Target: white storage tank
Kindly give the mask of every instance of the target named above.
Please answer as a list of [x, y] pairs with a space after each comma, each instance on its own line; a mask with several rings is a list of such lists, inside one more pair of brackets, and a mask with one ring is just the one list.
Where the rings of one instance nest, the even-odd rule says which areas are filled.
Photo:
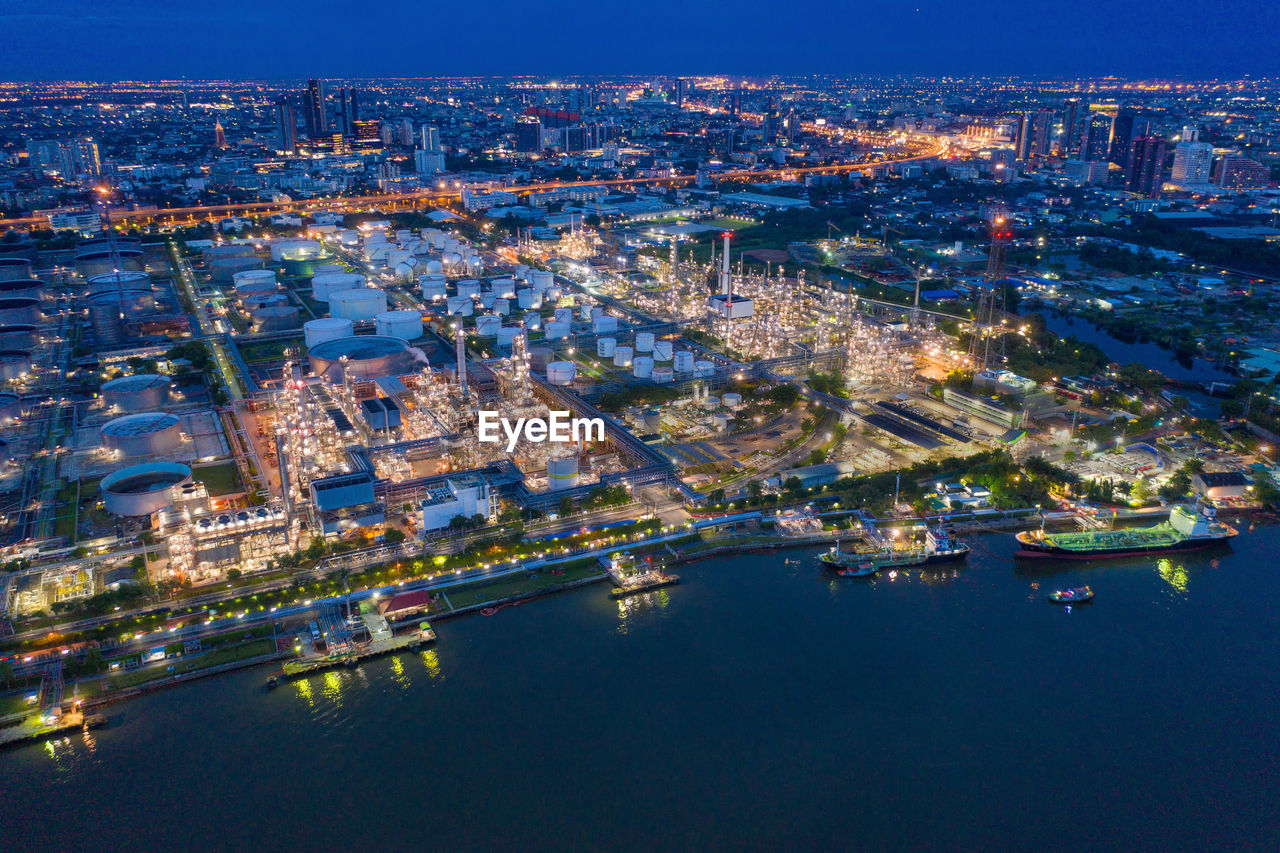
[[276, 274], [273, 270], [259, 269], [255, 270], [245, 270], [235, 273], [232, 278], [235, 291], [237, 296], [242, 296], [253, 293], [262, 293], [273, 292], [278, 289], [278, 284]]
[[700, 360], [695, 362], [694, 369], [694, 375], [698, 378], [704, 378], [711, 377], [715, 372], [715, 364], [708, 360]]
[[614, 365], [618, 367], [629, 367], [632, 365], [633, 353], [633, 348], [629, 346], [616, 346], [614, 354]]
[[502, 324], [501, 318], [494, 315], [482, 315], [476, 317], [475, 324], [476, 333], [483, 337], [496, 337]]
[[321, 264], [317, 264], [313, 266], [313, 276], [316, 275], [338, 273], [342, 273], [347, 271], [343, 264], [339, 263], [325, 263]]
[[664, 365], [654, 366], [651, 376], [653, 380], [660, 384], [666, 384], [671, 383], [674, 379], [674, 370], [669, 366]]
[[[429, 280], [421, 283], [421, 294], [424, 301], [431, 302], [437, 302], [444, 301], [447, 297], [447, 286], [443, 276], [440, 276], [440, 281]], [[428, 276], [422, 278], [432, 278]]]
[[553, 321], [546, 324], [544, 336], [549, 340], [556, 340], [565, 338], [570, 334], [571, 324], [567, 322]]
[[722, 395], [722, 401], [724, 406], [732, 410], [736, 410], [740, 408], [743, 402], [741, 394], [734, 392], [730, 392]]
[[387, 298], [384, 290], [373, 288], [359, 288], [331, 294], [329, 302], [331, 316], [345, 318], [354, 321], [372, 320], [376, 315], [387, 310]]
[[474, 279], [464, 279], [457, 282], [456, 290], [457, 296], [475, 297], [481, 293], [481, 285], [479, 281]]
[[554, 285], [554, 276], [552, 272], [544, 270], [533, 270], [530, 275], [530, 282], [534, 290], [545, 291]]
[[[88, 280], [89, 294], [127, 290], [150, 290], [152, 286], [150, 277], [146, 272], [138, 271], [121, 271], [92, 276]], [[274, 283], [275, 273], [262, 270], [247, 270], [233, 274], [233, 281], [238, 284], [240, 277], [248, 273], [258, 273], [267, 272]]]
[[344, 246], [350, 247], [359, 245], [360, 241], [360, 237], [359, 232], [353, 229], [345, 229], [337, 233], [338, 241]]
[[509, 278], [500, 278], [492, 281], [491, 286], [491, 290], [495, 296], [502, 298], [511, 298], [515, 296], [515, 283], [513, 279]]
[[610, 337], [601, 337], [597, 339], [596, 345], [597, 355], [602, 358], [613, 358], [616, 348], [616, 338]]
[[546, 301], [554, 303], [559, 301], [562, 296], [562, 289], [558, 286], [553, 286], [544, 291], [544, 298]]
[[573, 319], [573, 313], [571, 308], [555, 308], [553, 316], [555, 321], [566, 323], [571, 323]]
[[15, 350], [0, 351], [0, 381], [10, 382], [20, 380], [32, 372], [33, 368], [33, 361], [31, 352]]
[[610, 316], [597, 316], [592, 319], [592, 329], [595, 334], [611, 334], [616, 333], [618, 326], [618, 321], [616, 317]]
[[162, 408], [168, 404], [171, 385], [169, 377], [157, 374], [136, 374], [112, 379], [101, 386], [102, 399], [106, 406], [128, 412], [144, 411]]
[[287, 294], [276, 292], [270, 292], [268, 293], [257, 293], [246, 295], [241, 299], [243, 305], [251, 311], [255, 309], [273, 306], [285, 306], [289, 304], [289, 298]]
[[571, 385], [576, 374], [576, 366], [574, 362], [564, 361], [550, 362], [547, 366], [547, 380], [549, 384], [561, 386], [566, 386]]
[[187, 465], [174, 462], [151, 462], [125, 468], [108, 475], [101, 480], [99, 486], [105, 509], [112, 515], [127, 517], [144, 517], [173, 506], [173, 489], [190, 482], [192, 471]]
[[577, 453], [566, 453], [561, 455], [549, 457], [547, 466], [548, 491], [566, 490], [575, 487], [579, 484], [579, 466]]
[[312, 298], [319, 302], [328, 302], [332, 294], [343, 291], [364, 288], [366, 284], [365, 276], [354, 273], [342, 272], [340, 273], [326, 273], [313, 276], [312, 281]]
[[654, 362], [652, 356], [642, 355], [638, 355], [633, 358], [633, 376], [637, 378], [649, 378], [653, 374]]
[[533, 331], [540, 330], [543, 325], [543, 319], [539, 312], [526, 312], [523, 319], [523, 324], [526, 329]]
[[375, 318], [375, 334], [383, 336], [400, 338], [406, 340], [413, 340], [423, 336], [423, 324], [421, 312], [411, 310], [395, 310], [379, 313]]
[[517, 264], [514, 269], [514, 275], [517, 280], [528, 282], [529, 267], [524, 264]]
[[519, 306], [523, 309], [536, 309], [541, 308], [543, 301], [542, 294], [531, 289], [522, 289], [517, 292], [517, 298]]
[[280, 240], [272, 243], [271, 248], [271, 256], [274, 261], [279, 262], [287, 259], [296, 260], [302, 260], [322, 257], [324, 253], [321, 244], [315, 241], [305, 240]]
[[673, 357], [673, 345], [671, 341], [661, 340], [655, 341], [653, 354], [656, 361], [663, 361], [661, 362], [671, 361]]
[[468, 296], [454, 296], [448, 298], [446, 302], [446, 313], [451, 316], [460, 316], [465, 317], [474, 315], [474, 301]]
[[646, 332], [639, 332], [635, 338], [635, 348], [637, 353], [650, 353], [654, 350], [655, 337], [652, 333]]
[[505, 316], [510, 313], [510, 301], [506, 298], [496, 298], [493, 302], [491, 309], [495, 314]]
[[679, 351], [674, 354], [674, 371], [682, 373], [692, 373], [695, 368], [695, 359], [693, 353], [688, 351]]
[[326, 341], [349, 337], [354, 334], [353, 323], [350, 319], [342, 318], [322, 318], [309, 321], [303, 325], [304, 339], [308, 349]]
[[518, 334], [522, 329], [518, 326], [504, 326], [499, 329], [497, 336], [496, 343], [498, 347], [510, 347]]
[[162, 412], [148, 412], [128, 415], [108, 421], [99, 430], [104, 446], [109, 450], [116, 451], [126, 456], [150, 456], [168, 453], [178, 449], [182, 443], [182, 434], [180, 428], [180, 418], [174, 414]]
[[712, 421], [715, 431], [720, 432], [724, 432], [728, 430], [730, 420], [729, 415], [722, 412], [718, 412], [712, 415]]
[[583, 304], [579, 306], [579, 316], [582, 321], [590, 321], [595, 317], [595, 312], [599, 310], [588, 304]]

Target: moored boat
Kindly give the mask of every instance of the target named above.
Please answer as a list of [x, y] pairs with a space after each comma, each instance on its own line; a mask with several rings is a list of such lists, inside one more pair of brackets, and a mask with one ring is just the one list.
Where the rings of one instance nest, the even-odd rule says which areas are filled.
[[927, 530], [923, 545], [899, 549], [887, 548], [877, 551], [845, 551], [838, 540], [834, 548], [818, 557], [821, 563], [838, 575], [846, 577], [863, 577], [873, 575], [884, 569], [903, 568], [934, 563], [950, 562], [965, 558], [970, 550], [966, 544], [954, 538], [949, 531], [940, 525]]
[[1081, 587], [1069, 588], [1065, 590], [1057, 590], [1049, 594], [1049, 600], [1055, 603], [1066, 604], [1080, 603], [1091, 600], [1094, 596], [1092, 589], [1087, 585]]
[[1201, 502], [1193, 510], [1179, 504], [1172, 509], [1167, 520], [1152, 526], [1116, 529], [1047, 533], [1042, 529], [1017, 533], [1016, 538], [1021, 546], [1019, 557], [1054, 557], [1068, 559], [1082, 559], [1101, 556], [1120, 557], [1137, 556], [1153, 553], [1193, 550], [1223, 543], [1237, 535], [1237, 530], [1216, 520], [1216, 507]]

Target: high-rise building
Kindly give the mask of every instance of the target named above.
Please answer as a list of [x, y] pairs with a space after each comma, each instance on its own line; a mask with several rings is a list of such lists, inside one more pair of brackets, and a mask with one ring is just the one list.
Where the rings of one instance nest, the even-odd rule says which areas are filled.
[[1089, 162], [1108, 159], [1112, 126], [1112, 119], [1104, 113], [1094, 113], [1088, 119], [1080, 149], [1080, 159]]
[[1104, 160], [1099, 161], [1067, 160], [1064, 164], [1064, 174], [1075, 186], [1083, 186], [1105, 184], [1108, 176], [1108, 163]]
[[1163, 180], [1163, 171], [1166, 152], [1166, 143], [1163, 137], [1150, 135], [1141, 135], [1134, 139], [1128, 160], [1129, 165], [1126, 171], [1126, 190], [1146, 198], [1158, 198]]
[[677, 107], [682, 107], [686, 96], [686, 81], [682, 78], [676, 78], [674, 88], [674, 101]]
[[412, 147], [414, 143], [414, 132], [412, 119], [406, 117], [402, 117], [396, 121], [396, 140], [399, 145], [407, 147]]
[[992, 176], [996, 182], [1001, 183], [1009, 181], [1016, 177], [1015, 153], [1012, 149], [993, 149], [990, 159]]
[[311, 139], [318, 139], [329, 135], [330, 131], [326, 108], [326, 102], [323, 81], [318, 79], [310, 79], [304, 99], [304, 117], [307, 136]]
[[363, 149], [372, 149], [380, 147], [383, 143], [381, 122], [377, 120], [356, 119], [354, 123], [355, 147]]
[[1170, 178], [1171, 182], [1183, 186], [1190, 185], [1207, 184], [1211, 177], [1213, 157], [1213, 148], [1211, 144], [1194, 141], [1184, 141], [1176, 146]]
[[438, 173], [444, 171], [444, 156], [442, 152], [423, 149], [415, 149], [414, 154], [415, 171], [422, 175]]
[[538, 153], [542, 151], [542, 126], [541, 121], [523, 121], [515, 123], [515, 150], [524, 153]]
[[1046, 157], [1050, 154], [1051, 132], [1053, 120], [1053, 110], [1040, 109], [1032, 113], [1027, 113], [1022, 116], [1018, 126], [1018, 134], [1016, 146], [1018, 160], [1027, 160]]
[[421, 129], [419, 146], [421, 150], [432, 152], [437, 152], [441, 151], [439, 132], [436, 127], [428, 126], [424, 125]]
[[276, 102], [276, 126], [277, 150], [289, 153], [297, 152], [297, 127], [295, 113], [293, 106], [285, 96], [281, 95]]
[[214, 147], [220, 150], [225, 149], [229, 147], [226, 138], [224, 129], [220, 122], [220, 119], [215, 118], [214, 137], [215, 135]]
[[1223, 188], [1241, 190], [1265, 188], [1269, 182], [1269, 169], [1257, 161], [1237, 154], [1224, 156], [1219, 159], [1213, 170], [1214, 182]]
[[1070, 99], [1065, 103], [1063, 113], [1062, 134], [1060, 138], [1060, 149], [1062, 153], [1070, 155], [1078, 154], [1083, 143], [1086, 131], [1089, 112], [1087, 105], [1079, 99]]
[[1127, 175], [1134, 142], [1138, 137], [1148, 135], [1151, 125], [1151, 119], [1129, 108], [1121, 108], [1113, 121], [1108, 159], [1123, 168]]

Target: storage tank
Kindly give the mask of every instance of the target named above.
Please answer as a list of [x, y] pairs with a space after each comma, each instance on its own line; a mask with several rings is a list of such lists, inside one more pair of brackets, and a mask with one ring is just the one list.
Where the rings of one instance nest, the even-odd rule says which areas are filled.
[[31, 372], [33, 368], [32, 355], [30, 351], [12, 350], [0, 351], [0, 381], [10, 382], [20, 380]]
[[629, 346], [616, 346], [614, 354], [614, 365], [618, 367], [631, 367], [633, 359], [633, 348]]
[[587, 304], [583, 304], [579, 306], [579, 318], [584, 321], [592, 321], [595, 317], [599, 309]]
[[595, 385], [595, 381], [591, 376], [583, 375], [577, 375], [572, 384], [574, 391], [580, 395], [586, 395], [592, 393]]
[[278, 290], [278, 283], [275, 271], [262, 269], [246, 270], [235, 273], [232, 278], [235, 291], [238, 297], [253, 293], [266, 293]]
[[0, 397], [0, 426], [9, 426], [22, 417], [23, 411], [23, 404], [22, 399], [18, 394], [2, 393]]
[[521, 330], [520, 326], [503, 326], [498, 331], [496, 341], [496, 345], [501, 348], [510, 347], [514, 340]]
[[326, 341], [349, 337], [354, 334], [353, 321], [343, 318], [322, 318], [309, 321], [303, 324], [304, 339], [306, 346], [310, 349]]
[[697, 360], [694, 365], [694, 376], [698, 378], [707, 378], [713, 376], [715, 372], [715, 364], [708, 360]]
[[0, 299], [9, 298], [32, 298], [37, 300], [41, 298], [44, 286], [42, 281], [35, 279], [13, 279], [5, 281], [0, 281]]
[[456, 289], [457, 296], [476, 297], [481, 293], [481, 285], [479, 281], [474, 279], [462, 279], [457, 282]]
[[599, 337], [596, 342], [597, 355], [602, 358], [613, 358], [616, 348], [616, 338], [610, 337]]
[[300, 321], [300, 312], [298, 307], [287, 305], [275, 305], [254, 309], [251, 313], [255, 328], [259, 332], [279, 331], [298, 328]]
[[318, 274], [312, 278], [312, 298], [318, 302], [328, 302], [332, 294], [343, 291], [364, 288], [366, 284], [365, 276], [354, 273], [342, 272]]
[[481, 293], [478, 297], [479, 302], [482, 307], [487, 310], [492, 310], [492, 309], [498, 299], [491, 293]]
[[595, 334], [615, 334], [618, 329], [618, 321], [616, 317], [610, 316], [597, 316], [592, 319], [592, 329]]
[[430, 274], [440, 274], [444, 270], [441, 261], [432, 259], [434, 260], [428, 260], [425, 265], [425, 271]]
[[531, 366], [536, 369], [545, 369], [554, 358], [554, 354], [552, 349], [548, 347], [539, 346], [529, 348], [529, 354]]
[[525, 288], [517, 291], [517, 300], [520, 308], [528, 310], [541, 308], [543, 301], [542, 294], [531, 289]]
[[360, 245], [360, 235], [358, 231], [354, 229], [343, 229], [337, 233], [338, 242], [342, 245], [348, 247], [354, 247]]
[[446, 313], [451, 316], [458, 316], [467, 317], [474, 315], [474, 302], [470, 296], [451, 296], [446, 301]]
[[173, 504], [172, 490], [191, 481], [191, 469], [186, 465], [174, 462], [151, 462], [125, 468], [103, 477], [99, 485], [105, 508], [112, 515], [128, 517], [148, 516], [155, 512], [169, 509]]
[[656, 382], [660, 384], [667, 384], [674, 381], [674, 372], [671, 366], [664, 365], [659, 365], [654, 367], [651, 374], [651, 378]]
[[375, 318], [375, 333], [384, 336], [413, 340], [423, 336], [423, 322], [421, 313], [414, 310], [393, 310], [378, 314]]
[[501, 327], [502, 321], [500, 317], [493, 315], [482, 315], [475, 318], [475, 325], [476, 333], [483, 337], [496, 337], [498, 331]]
[[674, 354], [674, 371], [682, 373], [693, 373], [695, 366], [695, 359], [693, 353], [688, 351], [679, 351]]
[[202, 257], [207, 262], [220, 258], [243, 257], [253, 256], [255, 252], [254, 247], [248, 244], [229, 243], [210, 246], [202, 250]]
[[644, 410], [641, 418], [644, 429], [649, 432], [658, 432], [661, 427], [661, 414], [659, 410], [655, 409]]
[[410, 258], [396, 264], [394, 268], [394, 276], [396, 281], [402, 283], [409, 282], [413, 280], [417, 270], [417, 263], [415, 259]]
[[561, 299], [562, 295], [562, 289], [558, 286], [553, 285], [553, 286], [544, 291], [544, 300], [548, 302], [555, 303]]
[[372, 320], [377, 314], [387, 310], [387, 300], [385, 291], [375, 288], [360, 288], [331, 293], [329, 300], [330, 315], [357, 321]]
[[104, 446], [125, 456], [152, 456], [173, 452], [183, 444], [179, 416], [170, 413], [153, 411], [126, 415], [107, 422], [99, 430]]
[[564, 453], [548, 457], [547, 468], [548, 491], [556, 491], [570, 489], [579, 485], [579, 465], [577, 453]]
[[244, 296], [241, 301], [244, 306], [251, 311], [262, 308], [286, 306], [290, 304], [288, 295], [277, 292], [270, 293], [257, 293]]
[[648, 353], [652, 352], [654, 348], [655, 338], [653, 334], [648, 332], [639, 332], [635, 338], [635, 348], [637, 353]]
[[219, 257], [209, 262], [209, 271], [213, 282], [224, 283], [233, 281], [235, 273], [246, 270], [262, 268], [262, 260], [252, 256], [236, 256], [232, 257]]
[[552, 272], [544, 270], [533, 270], [530, 274], [529, 280], [534, 290], [544, 291], [551, 287], [554, 283], [554, 276]]
[[518, 280], [527, 282], [529, 279], [529, 267], [525, 264], [517, 264], [514, 268], [514, 277]]
[[444, 301], [447, 297], [447, 287], [445, 282], [436, 282], [432, 281], [421, 284], [421, 294], [424, 301], [431, 302], [439, 302]]
[[541, 330], [543, 323], [543, 319], [540, 313], [536, 312], [526, 312], [523, 319], [523, 323], [526, 329], [532, 331]]
[[94, 330], [96, 342], [99, 347], [114, 347], [122, 344], [125, 337], [122, 317], [118, 302], [112, 301], [89, 303], [89, 317], [91, 326]]
[[108, 249], [86, 250], [82, 253], [77, 251], [74, 264], [78, 272], [86, 279], [98, 275], [108, 274], [117, 271], [140, 271], [145, 269], [145, 260], [143, 252], [138, 248], [120, 248], [114, 251]]
[[728, 430], [730, 420], [729, 415], [722, 412], [718, 412], [712, 415], [712, 423], [716, 432], [724, 432]]
[[313, 276], [317, 275], [348, 272], [343, 264], [339, 263], [323, 263], [314, 265], [313, 270]]
[[651, 377], [654, 366], [654, 362], [652, 356], [638, 355], [633, 358], [632, 364], [633, 370], [633, 376], [637, 378], [647, 378]]
[[151, 290], [132, 290], [128, 291], [107, 291], [94, 294], [88, 298], [89, 305], [112, 303], [117, 305], [124, 316], [131, 317], [142, 314], [152, 313], [155, 307], [154, 296]]
[[567, 322], [553, 321], [546, 324], [544, 333], [544, 337], [549, 340], [556, 340], [565, 338], [570, 334], [571, 324]]
[[493, 301], [492, 310], [495, 314], [505, 316], [510, 313], [510, 300], [506, 298], [498, 298]]
[[32, 350], [38, 342], [38, 326], [30, 324], [0, 325], [0, 350]]
[[734, 392], [730, 392], [722, 395], [722, 401], [725, 406], [732, 410], [736, 410], [740, 408], [743, 402], [741, 394]]
[[346, 358], [345, 374], [354, 381], [404, 375], [413, 372], [425, 364], [425, 356], [402, 339], [373, 335], [361, 335], [325, 341], [309, 349], [308, 357], [314, 373], [333, 383], [342, 383], [344, 371], [342, 359]]
[[0, 281], [23, 280], [32, 278], [33, 270], [33, 263], [25, 257], [9, 256], [2, 256], [0, 260]]
[[152, 286], [150, 277], [147, 273], [139, 271], [121, 271], [94, 276], [88, 279], [89, 294], [125, 290], [149, 290]]
[[0, 325], [30, 325], [38, 324], [42, 317], [39, 300], [31, 297], [16, 297], [12, 298], [0, 298]]
[[555, 308], [553, 316], [554, 321], [570, 324], [573, 320], [573, 313], [571, 308]]
[[662, 340], [655, 341], [653, 353], [655, 360], [663, 362], [671, 361], [673, 357], [673, 346], [672, 341]]
[[103, 384], [101, 390], [103, 402], [108, 407], [127, 412], [137, 412], [161, 409], [168, 405], [171, 387], [171, 381], [168, 377], [157, 374], [136, 374], [113, 379]]
[[547, 380], [551, 385], [566, 386], [571, 384], [576, 374], [576, 366], [574, 362], [564, 361], [555, 361], [548, 364], [546, 370]]
[[271, 243], [270, 250], [273, 261], [279, 262], [288, 259], [313, 259], [321, 257], [324, 253], [324, 249], [319, 242], [311, 240], [278, 240]]

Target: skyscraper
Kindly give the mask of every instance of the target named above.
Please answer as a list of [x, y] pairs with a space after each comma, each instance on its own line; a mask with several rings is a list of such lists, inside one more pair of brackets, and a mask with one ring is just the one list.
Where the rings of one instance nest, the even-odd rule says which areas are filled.
[[1069, 99], [1064, 106], [1063, 115], [1062, 135], [1060, 141], [1060, 148], [1063, 153], [1073, 155], [1080, 152], [1086, 134], [1089, 112], [1087, 105], [1079, 99]]
[[424, 125], [421, 129], [420, 134], [420, 149], [431, 152], [438, 152], [441, 150], [440, 145], [439, 133], [436, 127]]
[[214, 136], [215, 135], [214, 147], [220, 150], [225, 149], [229, 147], [226, 140], [224, 129], [220, 122], [220, 119], [215, 118]]
[[1134, 142], [1138, 137], [1147, 135], [1150, 129], [1151, 119], [1129, 108], [1122, 108], [1117, 114], [1113, 122], [1108, 160], [1124, 168], [1127, 175]]
[[1176, 146], [1170, 179], [1173, 183], [1184, 186], [1209, 183], [1211, 175], [1213, 155], [1212, 145], [1195, 141], [1185, 141]]
[[682, 78], [676, 78], [674, 88], [674, 101], [677, 107], [682, 107], [683, 105], [686, 93], [686, 81]]
[[1092, 162], [1108, 160], [1112, 127], [1112, 119], [1104, 113], [1094, 113], [1088, 119], [1080, 149], [1080, 160]]
[[1146, 198], [1158, 198], [1161, 189], [1166, 148], [1166, 143], [1162, 136], [1142, 135], [1134, 138], [1129, 158], [1129, 165], [1126, 171], [1126, 188], [1131, 192]]
[[293, 153], [297, 150], [297, 129], [295, 113], [293, 106], [283, 94], [276, 100], [276, 123], [277, 149], [284, 152]]
[[1032, 113], [1026, 113], [1021, 116], [1018, 126], [1018, 134], [1015, 148], [1018, 160], [1029, 160], [1033, 158], [1042, 158], [1049, 155], [1053, 110], [1040, 109]]
[[1264, 188], [1268, 185], [1270, 172], [1268, 168], [1255, 160], [1238, 154], [1232, 154], [1220, 158], [1213, 171], [1214, 182], [1223, 188], [1241, 190]]
[[312, 139], [317, 139], [329, 135], [329, 124], [326, 112], [326, 102], [323, 81], [315, 78], [308, 80], [308, 87], [304, 99], [304, 117], [307, 136]]

